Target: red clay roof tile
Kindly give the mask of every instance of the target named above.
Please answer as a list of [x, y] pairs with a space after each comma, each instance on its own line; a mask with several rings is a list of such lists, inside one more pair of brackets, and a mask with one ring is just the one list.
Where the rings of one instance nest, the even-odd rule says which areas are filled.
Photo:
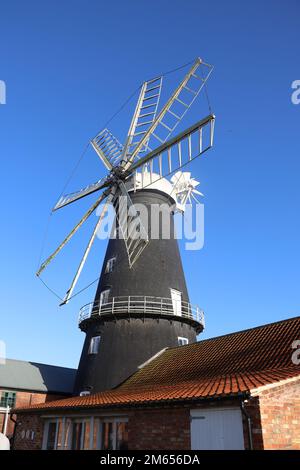
[[98, 393], [83, 397], [75, 397], [48, 402], [30, 407], [25, 410], [36, 410], [103, 407], [122, 406], [179, 400], [201, 399], [226, 396], [249, 391], [254, 388], [295, 376], [300, 375], [300, 368], [292, 363], [292, 344], [295, 339], [300, 339], [300, 316], [283, 321], [202, 341], [189, 345], [168, 349], [137, 372], [116, 389]]

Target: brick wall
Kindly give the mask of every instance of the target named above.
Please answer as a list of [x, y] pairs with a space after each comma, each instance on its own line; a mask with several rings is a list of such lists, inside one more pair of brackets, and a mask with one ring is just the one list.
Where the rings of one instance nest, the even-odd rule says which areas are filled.
[[19, 450], [38, 450], [42, 448], [43, 428], [43, 424], [42, 420], [38, 415], [20, 414], [18, 417], [18, 423], [16, 428], [14, 444], [13, 448]]
[[[256, 390], [253, 397], [245, 404], [246, 411], [250, 415], [252, 423], [252, 436], [254, 449], [300, 449], [300, 398], [299, 394], [300, 378], [296, 381], [281, 383], [271, 388], [265, 387]], [[181, 405], [177, 407], [167, 408], [139, 408], [126, 410], [122, 409], [122, 414], [127, 413], [129, 420], [128, 426], [129, 440], [129, 450], [141, 450], [183, 450], [190, 449], [190, 407]], [[15, 448], [22, 449], [40, 449], [42, 442], [42, 422], [38, 416], [25, 414], [17, 417], [21, 424], [17, 429], [16, 435]], [[238, 405], [238, 402], [226, 400], [208, 404], [198, 405], [198, 407], [233, 405]], [[243, 414], [243, 420], [245, 448], [249, 448], [247, 420]], [[34, 442], [21, 436], [29, 430], [36, 432]], [[111, 413], [115, 414], [119, 411], [114, 408]], [[197, 408], [196, 402], [192, 408]], [[105, 410], [108, 415], [109, 410]]]
[[175, 408], [171, 409], [144, 409], [136, 410], [130, 414], [128, 427], [129, 433], [129, 450], [135, 450], [141, 449], [144, 450], [155, 450], [168, 449], [177, 450], [190, 449], [190, 410], [187, 408]]
[[298, 379], [289, 382], [287, 381], [275, 387], [267, 388], [258, 391], [259, 395], [259, 401], [261, 421], [262, 436], [264, 449], [300, 449], [300, 380]]
[[[128, 415], [128, 440], [129, 450], [189, 450], [191, 446], [190, 437], [190, 406], [186, 405], [178, 405], [178, 407], [162, 408], [140, 408], [126, 410], [122, 409], [122, 414]], [[20, 414], [17, 419], [21, 424], [17, 427], [15, 444], [14, 449], [40, 449], [42, 444], [43, 421], [34, 415]], [[192, 408], [212, 407], [238, 406], [240, 402], [226, 400], [226, 403], [222, 402], [215, 403], [213, 402], [202, 404], [194, 404]], [[33, 430], [37, 433], [34, 442], [24, 438], [24, 433], [29, 430]], [[248, 441], [246, 436], [247, 428], [244, 421], [246, 449]], [[74, 410], [66, 410], [65, 417], [70, 413], [74, 416]], [[111, 411], [112, 416], [117, 414], [118, 410], [114, 408]], [[110, 415], [110, 410], [105, 410], [106, 415]], [[101, 410], [99, 410], [99, 415], [101, 414]], [[23, 440], [21, 437], [23, 432]]]
[[[260, 408], [259, 397], [249, 399], [245, 405], [245, 409], [251, 419], [253, 448], [256, 450], [264, 450], [263, 442], [261, 421]], [[243, 416], [244, 441], [246, 451], [250, 449], [249, 440], [249, 433], [247, 417], [244, 414]]]
[[[66, 396], [50, 394], [33, 392], [23, 391], [16, 391], [16, 402], [15, 407], [21, 408], [27, 406], [45, 402], [55, 400], [62, 398], [66, 398]], [[14, 424], [12, 420], [8, 419], [7, 434], [8, 437], [11, 438], [13, 434], [14, 428]], [[0, 432], [3, 430], [4, 414], [0, 414]], [[5, 391], [8, 389], [2, 389]]]

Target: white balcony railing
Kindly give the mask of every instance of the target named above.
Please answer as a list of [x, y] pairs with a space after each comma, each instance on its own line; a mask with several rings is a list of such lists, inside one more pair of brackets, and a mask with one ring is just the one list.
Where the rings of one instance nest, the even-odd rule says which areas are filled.
[[113, 314], [111, 315], [131, 314], [169, 316], [177, 316], [194, 321], [201, 325], [204, 329], [204, 312], [198, 306], [194, 306], [187, 302], [173, 300], [170, 298], [164, 298], [148, 296], [124, 296], [120, 297], [115, 297], [108, 299], [108, 302], [103, 303], [88, 303], [81, 308], [79, 314], [79, 324], [84, 321], [92, 317]]

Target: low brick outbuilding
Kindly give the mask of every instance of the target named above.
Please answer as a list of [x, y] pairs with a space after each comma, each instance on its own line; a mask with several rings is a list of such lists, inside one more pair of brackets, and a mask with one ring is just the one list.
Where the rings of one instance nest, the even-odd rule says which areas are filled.
[[[160, 449], [300, 449], [300, 369], [299, 364], [300, 316], [291, 319], [174, 348], [166, 349], [142, 366], [136, 373], [115, 389], [86, 396], [74, 397], [15, 410], [18, 420], [14, 445], [16, 449]], [[27, 435], [35, 436], [28, 440]]]

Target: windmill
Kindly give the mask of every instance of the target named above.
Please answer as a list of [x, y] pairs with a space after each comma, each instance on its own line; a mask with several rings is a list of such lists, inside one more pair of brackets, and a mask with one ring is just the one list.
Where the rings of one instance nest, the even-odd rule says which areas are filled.
[[[108, 208], [112, 204], [115, 210], [118, 232], [122, 234], [121, 239], [110, 239], [108, 246], [96, 295], [94, 302], [82, 308], [80, 315], [80, 328], [87, 333], [78, 373], [76, 391], [97, 390], [114, 386], [135, 369], [139, 363], [163, 347], [176, 345], [179, 338], [194, 340], [203, 327], [202, 313], [197, 310], [198, 320], [193, 314], [188, 295], [176, 240], [150, 239], [149, 227], [145, 228], [145, 222], [135, 204], [141, 202], [147, 206], [156, 203], [175, 204], [177, 210], [183, 211], [186, 203], [200, 193], [195, 189], [198, 184], [189, 173], [181, 171], [185, 166], [212, 147], [215, 116], [210, 114], [174, 137], [170, 137], [196, 99], [206, 82], [212, 70], [212, 66], [197, 58], [182, 80], [164, 105], [159, 109], [163, 77], [157, 77], [143, 83], [124, 145], [106, 128], [100, 131], [91, 141], [91, 145], [107, 170], [107, 176], [74, 193], [62, 196], [52, 210], [56, 211], [93, 193], [102, 191], [96, 200], [58, 247], [41, 265], [37, 273], [38, 277], [85, 222], [99, 206], [103, 207], [70, 286], [61, 304], [66, 304], [70, 299]], [[143, 328], [137, 323], [130, 327], [124, 323], [125, 319], [141, 318], [141, 313], [148, 326]], [[97, 374], [92, 360], [98, 351], [100, 338], [102, 351], [97, 364]], [[138, 343], [133, 341], [130, 353], [128, 349], [134, 330], [140, 338]], [[156, 325], [158, 313], [161, 321], [166, 320], [165, 326], [160, 325], [159, 334]], [[120, 200], [125, 201], [126, 211], [120, 211]], [[104, 372], [104, 364], [108, 361], [112, 366]], [[173, 174], [171, 182], [166, 178]], [[125, 366], [124, 354], [128, 358]], [[170, 218], [173, 233], [173, 222]]]

